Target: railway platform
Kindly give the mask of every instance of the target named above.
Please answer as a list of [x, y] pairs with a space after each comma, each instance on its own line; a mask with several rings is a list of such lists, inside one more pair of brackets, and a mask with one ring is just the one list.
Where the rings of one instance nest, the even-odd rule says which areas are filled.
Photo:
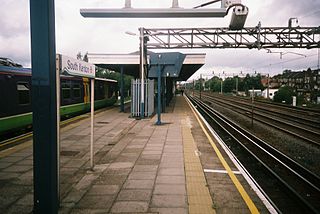
[[[166, 113], [162, 114], [162, 125], [155, 125], [156, 116], [141, 120], [130, 118], [128, 113], [119, 113], [117, 108], [100, 112], [95, 115], [94, 158], [95, 168], [90, 170], [90, 118], [86, 118], [61, 128], [60, 176], [60, 206], [59, 213], [192, 213], [270, 213], [252, 187], [247, 183], [239, 170], [206, 130], [183, 96], [176, 96], [173, 100]], [[33, 206], [33, 169], [32, 140], [0, 152], [0, 213], [31, 213]]]

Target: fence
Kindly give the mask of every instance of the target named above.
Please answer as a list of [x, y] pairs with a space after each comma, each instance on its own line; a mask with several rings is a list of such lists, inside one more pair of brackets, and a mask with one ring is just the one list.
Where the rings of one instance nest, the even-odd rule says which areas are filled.
[[[154, 80], [145, 79], [144, 83], [144, 87], [145, 91], [144, 96], [144, 117], [148, 117], [152, 115], [154, 112]], [[141, 113], [141, 80], [139, 79], [135, 79], [137, 80], [132, 80], [131, 85], [132, 96], [131, 99], [132, 99], [131, 104], [131, 116], [136, 117], [140, 117]]]

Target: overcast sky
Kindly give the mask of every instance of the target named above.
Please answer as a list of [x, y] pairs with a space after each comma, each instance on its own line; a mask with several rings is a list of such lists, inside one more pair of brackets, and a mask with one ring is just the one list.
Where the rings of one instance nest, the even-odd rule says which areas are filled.
[[[56, 10], [56, 52], [76, 58], [77, 52], [102, 53], [130, 53], [138, 50], [139, 44], [139, 38], [125, 34], [127, 30], [138, 34], [138, 27], [152, 28], [157, 27], [165, 28], [178, 27], [228, 27], [230, 20], [230, 14], [225, 18], [179, 19], [103, 19], [83, 18], [79, 12], [80, 8], [122, 8], [125, 0], [55, 0]], [[301, 49], [280, 50], [284, 52], [295, 52], [286, 54], [280, 59], [280, 53], [269, 53], [263, 50], [229, 49], [197, 49], [195, 50], [179, 50], [182, 52], [207, 53], [206, 63], [192, 78], [198, 77], [200, 73], [220, 73], [224, 71], [229, 75], [236, 74], [240, 72], [249, 73], [257, 72], [275, 74], [281, 73], [285, 69], [299, 70], [309, 68], [318, 68], [318, 49], [305, 50]], [[260, 20], [263, 27], [274, 26], [287, 26], [289, 17], [298, 17], [300, 26], [320, 26], [320, 0], [242, 0], [243, 4], [249, 7], [249, 13], [245, 27], [252, 27], [257, 25]], [[29, 0], [6, 0], [1, 2], [0, 12], [1, 16], [0, 23], [0, 56], [10, 58], [26, 67], [30, 67], [30, 39], [29, 6]], [[171, 7], [172, 0], [132, 0], [132, 6], [136, 8], [167, 8]], [[179, 0], [180, 7], [191, 8], [210, 0]], [[209, 7], [220, 7], [219, 3]], [[301, 56], [293, 53], [303, 54], [308, 57]], [[274, 48], [275, 52], [280, 51]], [[158, 50], [163, 52], [166, 50]]]

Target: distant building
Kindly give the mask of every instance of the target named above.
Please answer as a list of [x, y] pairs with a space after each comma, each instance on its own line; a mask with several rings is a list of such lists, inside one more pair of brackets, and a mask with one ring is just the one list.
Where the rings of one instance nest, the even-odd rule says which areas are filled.
[[279, 84], [276, 82], [274, 78], [270, 77], [266, 76], [268, 75], [264, 75], [262, 76], [261, 77], [261, 83], [264, 88], [268, 88], [268, 84], [269, 86], [269, 88], [279, 88]]
[[[276, 94], [279, 89], [269, 89], [269, 92], [268, 91], [268, 89], [264, 89], [266, 90], [262, 91], [262, 96], [267, 99], [267, 98], [272, 99], [272, 101], [275, 94]], [[268, 92], [269, 94], [269, 98], [268, 96]]]
[[257, 96], [262, 96], [262, 91], [259, 89], [254, 90], [250, 89], [249, 91], [248, 89], [248, 92], [250, 96], [251, 97], [252, 97], [252, 93], [254, 93], [255, 98]]
[[291, 87], [296, 92], [298, 96], [303, 96], [305, 100], [311, 102], [316, 103], [318, 98], [316, 97], [320, 97], [320, 71], [319, 69], [315, 70], [311, 70], [309, 67], [309, 69], [301, 71], [293, 71], [287, 70], [282, 73], [284, 74], [281, 74], [277, 75], [272, 78], [272, 82], [276, 84], [278, 88], [284, 85]]

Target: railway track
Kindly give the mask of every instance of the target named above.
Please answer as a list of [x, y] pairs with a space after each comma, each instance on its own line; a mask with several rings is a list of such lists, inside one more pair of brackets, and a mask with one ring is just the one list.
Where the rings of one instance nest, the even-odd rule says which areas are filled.
[[320, 209], [320, 178], [316, 175], [289, 157], [275, 149], [265, 142], [246, 131], [195, 97], [188, 96], [192, 103], [196, 106], [198, 110], [204, 117], [246, 168], [259, 184], [275, 206], [278, 211], [285, 213], [318, 213]]
[[225, 108], [232, 108], [236, 112], [240, 114], [244, 115], [248, 117], [253, 117], [254, 120], [282, 131], [305, 141], [313, 145], [320, 146], [320, 122], [316, 122], [317, 118], [311, 121], [312, 120], [307, 119], [302, 116], [298, 117], [291, 115], [288, 112], [284, 113], [280, 111], [269, 110], [267, 107], [261, 107], [254, 105], [254, 112], [251, 116], [252, 108], [251, 104], [247, 103], [239, 102], [232, 100], [228, 99], [224, 99], [206, 94], [202, 95], [202, 99], [207, 102], [216, 104], [224, 107]]
[[[290, 121], [301, 123], [306, 125], [312, 128], [320, 129], [320, 110], [289, 106], [284, 104], [272, 103], [264, 101], [258, 100], [254, 100], [254, 107], [262, 111], [268, 112], [269, 114], [273, 114]], [[218, 95], [211, 93], [205, 93], [204, 95], [208, 96], [222, 100], [229, 101], [235, 104], [243, 106], [251, 106], [251, 99], [238, 97], [239, 96], [235, 96], [229, 97], [231, 96]]]

